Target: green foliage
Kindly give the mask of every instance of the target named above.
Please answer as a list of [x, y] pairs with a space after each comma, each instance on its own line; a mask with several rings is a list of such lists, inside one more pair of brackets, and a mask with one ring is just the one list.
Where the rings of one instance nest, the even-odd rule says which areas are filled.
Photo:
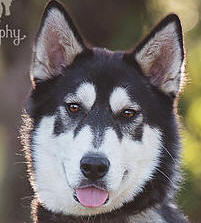
[[184, 117], [184, 121], [183, 142], [183, 158], [184, 162], [185, 182], [181, 191], [178, 201], [192, 221], [197, 223], [201, 221], [201, 215], [200, 211], [201, 207], [201, 115], [201, 72], [201, 40], [194, 41], [190, 34], [188, 38], [189, 45], [188, 43], [187, 48], [188, 55], [187, 60], [187, 75], [189, 80], [184, 94], [182, 99], [182, 103], [185, 108]]

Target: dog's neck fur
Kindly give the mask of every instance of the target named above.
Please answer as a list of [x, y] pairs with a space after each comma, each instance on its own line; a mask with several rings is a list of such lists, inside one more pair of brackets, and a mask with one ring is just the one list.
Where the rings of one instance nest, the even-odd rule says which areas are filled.
[[35, 210], [34, 217], [34, 223], [76, 223], [118, 223], [131, 223], [130, 218], [127, 216], [122, 215], [118, 214], [114, 216], [112, 218], [104, 216], [99, 216], [88, 218], [90, 217], [81, 217], [69, 216], [65, 216], [61, 214], [55, 214], [47, 210], [39, 204], [38, 205], [37, 210]]
[[35, 201], [32, 208], [33, 212], [32, 211], [34, 222], [35, 223], [86, 223], [136, 223], [143, 223], [147, 222], [152, 223], [158, 222], [156, 223], [163, 223], [167, 222], [163, 219], [161, 217], [158, 213], [157, 209], [149, 209], [143, 212], [134, 214], [135, 215], [130, 216], [126, 215], [122, 212], [119, 211], [112, 216], [102, 215], [89, 218], [90, 217], [81, 217], [69, 216], [65, 216], [61, 214], [55, 214], [47, 210], [36, 201]]
[[107, 214], [103, 215], [98, 215], [94, 217], [84, 217], [68, 216], [60, 214], [56, 214], [51, 212], [46, 209], [35, 199], [32, 203], [32, 213], [33, 223], [166, 223], [171, 222], [182, 223], [186, 223], [188, 222], [184, 215], [177, 208], [174, 204], [170, 202], [145, 209], [142, 211], [137, 211], [129, 214], [124, 212], [120, 209], [112, 213]]

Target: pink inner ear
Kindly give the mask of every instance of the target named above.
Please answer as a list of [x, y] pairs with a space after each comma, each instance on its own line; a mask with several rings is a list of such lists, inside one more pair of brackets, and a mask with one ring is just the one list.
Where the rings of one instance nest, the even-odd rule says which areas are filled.
[[61, 43], [59, 43], [59, 36], [55, 33], [50, 33], [51, 35], [46, 42], [46, 48], [48, 56], [49, 64], [50, 68], [53, 69], [54, 72], [61, 72], [62, 68], [63, 66], [64, 68], [67, 64], [65, 57], [65, 51]]
[[150, 74], [151, 80], [153, 84], [158, 85], [162, 84], [163, 80], [167, 78], [166, 73], [168, 76], [168, 71], [174, 62], [175, 56], [174, 45], [173, 40], [167, 40], [165, 44], [160, 47], [160, 52], [156, 59], [154, 60], [149, 72]]
[[50, 65], [53, 69], [60, 70], [63, 66], [67, 65], [65, 63], [64, 53], [64, 50], [62, 46], [56, 45], [51, 49], [49, 51], [49, 59]]

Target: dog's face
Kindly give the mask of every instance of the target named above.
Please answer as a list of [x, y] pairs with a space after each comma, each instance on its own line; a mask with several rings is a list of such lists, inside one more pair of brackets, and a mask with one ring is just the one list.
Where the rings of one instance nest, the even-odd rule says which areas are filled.
[[41, 26], [34, 49], [34, 57], [31, 72], [33, 84], [33, 89], [30, 101], [30, 114], [34, 122], [34, 126], [31, 136], [31, 152], [33, 167], [34, 186], [40, 200], [49, 210], [66, 214], [81, 215], [92, 215], [109, 212], [135, 199], [153, 179], [156, 179], [161, 172], [168, 177], [169, 172], [164, 172], [164, 162], [171, 162], [175, 151], [170, 151], [172, 144], [176, 143], [175, 135], [173, 105], [175, 96], [179, 93], [184, 57], [181, 28], [178, 18], [174, 15], [170, 15], [159, 24], [154, 30], [132, 53], [118, 52], [113, 52], [103, 49], [88, 49], [83, 43], [71, 20], [61, 5], [53, 1], [48, 5], [44, 14]]

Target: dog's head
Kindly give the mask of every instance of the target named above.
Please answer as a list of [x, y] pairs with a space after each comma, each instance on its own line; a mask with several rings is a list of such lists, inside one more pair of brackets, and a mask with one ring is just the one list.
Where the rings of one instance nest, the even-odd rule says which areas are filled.
[[31, 74], [33, 88], [29, 103], [29, 113], [33, 121], [30, 148], [33, 165], [33, 184], [41, 203], [49, 210], [66, 214], [81, 215], [93, 215], [108, 212], [141, 199], [143, 205], [156, 202], [164, 195], [172, 178], [178, 146], [176, 126], [174, 114], [174, 102], [180, 88], [184, 65], [184, 55], [182, 33], [180, 22], [176, 15], [169, 15], [131, 52], [114, 52], [104, 49], [88, 48], [84, 43], [67, 12], [58, 2], [51, 1], [46, 8], [35, 44]]

